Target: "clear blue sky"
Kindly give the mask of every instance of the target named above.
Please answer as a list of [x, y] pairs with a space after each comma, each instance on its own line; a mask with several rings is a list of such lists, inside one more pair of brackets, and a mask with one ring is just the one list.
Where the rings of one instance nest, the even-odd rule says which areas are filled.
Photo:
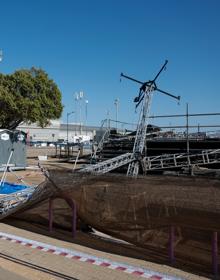
[[[182, 97], [180, 105], [174, 100], [158, 93], [154, 95], [151, 114], [165, 114], [184, 113], [187, 101], [191, 113], [206, 112], [220, 112], [220, 106], [220, 15], [220, 0], [151, 0], [86, 0], [82, 1], [70, 0], [3, 0], [0, 4], [1, 13], [0, 22], [0, 48], [4, 53], [4, 59], [0, 64], [0, 72], [9, 73], [21, 68], [28, 68], [32, 66], [42, 67], [58, 85], [63, 95], [64, 110], [62, 120], [66, 122], [66, 113], [75, 109], [74, 92], [84, 91], [88, 102], [88, 123], [92, 125], [99, 125], [101, 120], [105, 118], [109, 109], [111, 118], [115, 118], [115, 111], [114, 100], [118, 97], [120, 101], [118, 118], [123, 121], [134, 122], [138, 119], [134, 109], [133, 97], [138, 93], [138, 85], [126, 80], [120, 81], [119, 77], [121, 72], [143, 81], [152, 79], [167, 58], [169, 62], [167, 68], [158, 81], [158, 87]], [[85, 117], [85, 107], [83, 103], [83, 117]], [[74, 116], [70, 116], [70, 121], [74, 121]]]

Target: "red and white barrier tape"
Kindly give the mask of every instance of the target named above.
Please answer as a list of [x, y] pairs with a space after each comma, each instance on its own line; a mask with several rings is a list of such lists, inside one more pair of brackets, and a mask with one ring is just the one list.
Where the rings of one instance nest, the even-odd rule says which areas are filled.
[[59, 247], [44, 243], [33, 240], [27, 239], [19, 236], [8, 234], [9, 233], [0, 232], [0, 239], [5, 240], [23, 245], [28, 247], [37, 249], [46, 252], [65, 257], [69, 259], [72, 259], [100, 266], [109, 268], [115, 270], [121, 271], [126, 273], [153, 280], [183, 280], [183, 278], [176, 277], [167, 275], [151, 270], [139, 267], [132, 266], [124, 263], [117, 262], [107, 259], [100, 258], [95, 256], [79, 252], [79, 251], [72, 250]]

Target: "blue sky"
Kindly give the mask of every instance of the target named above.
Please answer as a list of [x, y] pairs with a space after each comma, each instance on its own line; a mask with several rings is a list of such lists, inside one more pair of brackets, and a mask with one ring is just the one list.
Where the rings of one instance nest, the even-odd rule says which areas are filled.
[[[3, 0], [0, 6], [1, 11], [0, 24], [1, 28], [0, 47], [4, 53], [4, 59], [0, 64], [0, 71], [4, 73], [10, 73], [18, 69], [34, 66], [43, 68], [58, 85], [62, 93], [64, 108], [62, 120], [66, 122], [66, 113], [75, 110], [76, 103], [74, 99], [74, 92], [83, 91], [88, 102], [88, 124], [95, 125], [100, 125], [101, 120], [105, 119], [109, 110], [111, 118], [115, 119], [116, 113], [114, 101], [118, 97], [120, 101], [118, 117], [121, 121], [136, 122], [139, 115], [135, 112], [133, 98], [138, 94], [138, 85], [127, 80], [120, 81], [120, 72], [144, 81], [152, 79], [166, 59], [168, 60], [167, 70], [163, 72], [158, 81], [158, 87], [177, 95], [181, 95], [180, 105], [174, 100], [159, 93], [154, 94], [151, 110], [151, 115], [184, 113], [188, 101], [189, 111], [193, 113], [212, 112], [220, 112], [220, 73], [219, 69], [220, 63], [220, 0], [156, 0], [152, 1], [144, 0], [86, 0], [82, 1], [70, 0], [21, 0], [17, 1]], [[82, 103], [82, 121], [85, 121], [85, 99]], [[70, 121], [79, 120], [79, 110], [76, 116], [72, 115]], [[219, 122], [220, 117], [211, 119], [210, 122]]]

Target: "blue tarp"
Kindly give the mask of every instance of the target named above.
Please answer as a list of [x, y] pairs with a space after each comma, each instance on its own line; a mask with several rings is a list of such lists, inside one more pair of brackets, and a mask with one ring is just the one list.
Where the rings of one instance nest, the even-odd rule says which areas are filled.
[[9, 194], [14, 193], [16, 192], [27, 188], [27, 186], [14, 184], [12, 183], [4, 182], [0, 188], [0, 194]]

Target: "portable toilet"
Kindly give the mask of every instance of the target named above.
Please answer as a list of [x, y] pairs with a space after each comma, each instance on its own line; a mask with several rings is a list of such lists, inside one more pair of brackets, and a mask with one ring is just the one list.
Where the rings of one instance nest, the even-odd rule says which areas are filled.
[[26, 167], [26, 140], [27, 134], [22, 131], [16, 130], [0, 129], [0, 168], [5, 166], [8, 162], [9, 167]]

